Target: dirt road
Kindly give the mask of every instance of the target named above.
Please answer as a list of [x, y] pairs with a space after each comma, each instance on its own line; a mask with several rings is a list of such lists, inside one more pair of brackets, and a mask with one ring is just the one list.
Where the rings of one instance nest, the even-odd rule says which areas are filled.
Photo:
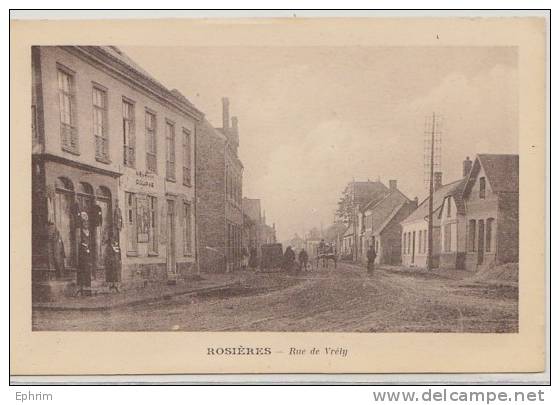
[[36, 310], [33, 314], [33, 329], [37, 330], [190, 331], [320, 331], [355, 332], [516, 332], [518, 327], [518, 290], [515, 284], [495, 284], [474, 282], [465, 273], [428, 273], [424, 271], [386, 268], [377, 270], [372, 276], [367, 276], [361, 267], [340, 263], [338, 269], [315, 271], [301, 275], [269, 274], [248, 274], [241, 288], [223, 294], [194, 297], [179, 297], [155, 303], [103, 311], [78, 312]]

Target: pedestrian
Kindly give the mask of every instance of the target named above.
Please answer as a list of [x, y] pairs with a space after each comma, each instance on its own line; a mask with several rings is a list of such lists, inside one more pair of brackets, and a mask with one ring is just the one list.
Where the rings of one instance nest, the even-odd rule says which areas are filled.
[[374, 270], [374, 267], [377, 254], [373, 245], [374, 244], [370, 245], [368, 250], [367, 253], [367, 270], [368, 274], [372, 274]]
[[255, 248], [254, 246], [250, 248], [249, 257], [249, 267], [255, 271], [258, 265], [258, 259], [256, 246]]
[[306, 271], [308, 270], [308, 255], [306, 251], [302, 248], [298, 256], [298, 258], [300, 266], [300, 270], [303, 269]]
[[107, 239], [105, 248], [104, 257], [104, 261], [106, 276], [106, 280], [109, 284], [109, 289], [120, 293], [119, 284], [121, 280], [121, 254], [118, 239], [109, 236]]
[[291, 247], [292, 246], [288, 246], [285, 251], [284, 256], [284, 266], [287, 271], [289, 271], [293, 270], [294, 266], [295, 258], [295, 254]]
[[78, 257], [77, 282], [78, 290], [76, 295], [91, 295], [91, 261], [92, 261], [90, 248], [91, 240], [88, 217], [87, 212], [83, 211], [79, 214], [80, 230]]
[[247, 270], [249, 262], [249, 253], [246, 247], [243, 247], [242, 250], [241, 254], [242, 256], [242, 268], [243, 270]]

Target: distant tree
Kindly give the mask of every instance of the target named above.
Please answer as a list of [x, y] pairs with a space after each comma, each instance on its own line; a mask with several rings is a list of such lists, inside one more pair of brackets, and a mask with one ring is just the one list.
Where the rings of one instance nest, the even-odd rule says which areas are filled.
[[321, 233], [319, 229], [317, 227], [313, 227], [309, 232], [308, 234], [308, 238], [311, 239], [318, 239], [321, 237]]
[[337, 209], [335, 213], [336, 218], [341, 222], [347, 225], [351, 224], [352, 220], [353, 207], [352, 200], [352, 196], [350, 192], [347, 187], [342, 194], [342, 196], [339, 200]]

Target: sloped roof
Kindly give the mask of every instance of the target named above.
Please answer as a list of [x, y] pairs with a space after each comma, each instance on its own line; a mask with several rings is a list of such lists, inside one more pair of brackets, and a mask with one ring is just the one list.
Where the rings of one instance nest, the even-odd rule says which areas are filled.
[[350, 226], [348, 226], [343, 235], [343, 237], [352, 236], [353, 234], [353, 228]]
[[511, 154], [479, 154], [477, 157], [481, 164], [492, 189], [495, 192], [519, 192], [519, 156]]
[[382, 182], [378, 181], [355, 181], [350, 183], [349, 183], [348, 187], [350, 187], [353, 194], [353, 198], [355, 203], [364, 206], [364, 208], [361, 208], [362, 212], [365, 208], [365, 204], [375, 203], [382, 199], [390, 191]]
[[[372, 217], [372, 228], [374, 233], [376, 233], [383, 229], [388, 222], [387, 219], [392, 218], [404, 203], [411, 202], [403, 193], [398, 190], [393, 190], [381, 200], [366, 210], [366, 218]], [[369, 211], [370, 215], [367, 215]]]
[[[436, 213], [441, 207], [445, 198], [450, 195], [453, 195], [462, 190], [464, 182], [464, 178], [442, 186], [433, 193], [433, 212]], [[422, 202], [415, 211], [414, 211], [400, 223], [403, 224], [413, 222], [427, 218], [429, 214], [429, 195]]]
[[174, 103], [186, 105], [190, 110], [195, 112], [198, 114], [202, 114], [193, 103], [189, 101], [186, 97], [177, 90], [171, 91], [158, 80], [143, 68], [119, 48], [115, 46], [86, 46], [82, 47], [78, 46], [77, 49], [81, 48], [87, 51], [96, 52], [102, 54], [107, 58], [114, 61], [118, 64], [133, 72], [145, 81], [150, 84], [159, 91], [176, 102]]

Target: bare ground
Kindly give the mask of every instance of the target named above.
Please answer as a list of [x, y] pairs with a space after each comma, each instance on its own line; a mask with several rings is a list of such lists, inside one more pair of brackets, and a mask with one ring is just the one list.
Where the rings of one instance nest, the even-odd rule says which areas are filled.
[[518, 332], [518, 292], [517, 283], [482, 282], [471, 274], [452, 270], [431, 272], [399, 268], [382, 268], [369, 277], [362, 268], [342, 263], [337, 269], [322, 270], [298, 275], [288, 275], [280, 273], [264, 274], [247, 274], [241, 286], [222, 292], [190, 297], [184, 296], [144, 305], [93, 312], [34, 310], [33, 315], [33, 330], [39, 330], [188, 331], [308, 331], [345, 332]]

